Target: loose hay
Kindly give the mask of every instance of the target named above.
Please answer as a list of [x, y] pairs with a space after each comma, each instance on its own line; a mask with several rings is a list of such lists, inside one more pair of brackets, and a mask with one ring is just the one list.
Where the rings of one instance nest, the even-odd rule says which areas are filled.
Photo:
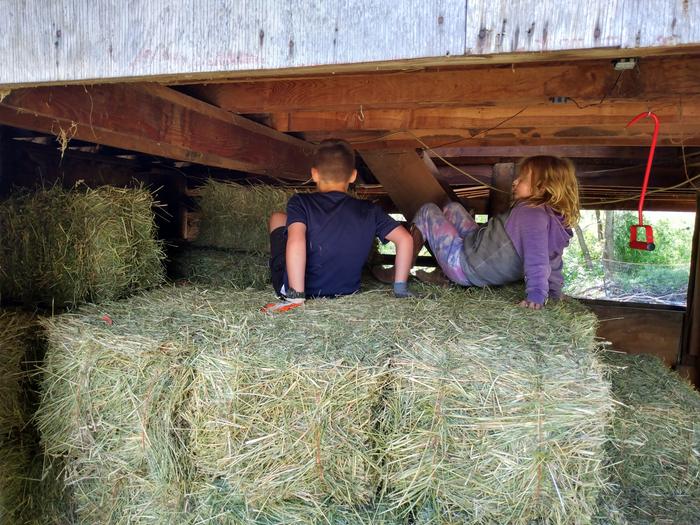
[[0, 523], [14, 523], [24, 504], [23, 494], [24, 490], [24, 480], [29, 469], [30, 458], [28, 450], [11, 440], [0, 443]]
[[237, 288], [271, 289], [270, 272], [268, 261], [268, 256], [235, 251], [188, 247], [180, 249], [172, 256], [172, 278], [177, 279], [183, 279], [195, 284], [223, 286]]
[[201, 212], [198, 238], [194, 241], [197, 246], [220, 248], [264, 254], [269, 253], [268, 219], [273, 212], [285, 212], [288, 199], [295, 193], [293, 191], [273, 186], [244, 186], [239, 184], [210, 180], [200, 188], [202, 189], [198, 201]]
[[[414, 515], [431, 523], [508, 522], [589, 523], [599, 490], [604, 486], [602, 441], [610, 399], [592, 350], [593, 317], [566, 303], [541, 312], [527, 312], [515, 306], [518, 290], [422, 290], [428, 295], [420, 300], [395, 300], [386, 289], [338, 299], [309, 301], [304, 308], [275, 318], [258, 313], [271, 294], [262, 292], [176, 287], [159, 290], [121, 302], [92, 305], [46, 322], [50, 344], [38, 421], [48, 454], [69, 459], [68, 479], [75, 490], [81, 522], [116, 523], [129, 517], [142, 523], [291, 524], [399, 523]], [[111, 326], [100, 319], [106, 313], [113, 322]]]
[[61, 465], [48, 463], [38, 448], [37, 437], [30, 433], [24, 433], [10, 439], [0, 445], [0, 523], [23, 525], [70, 525], [75, 521], [74, 511], [71, 506], [72, 501], [63, 484]]
[[100, 188], [66, 191], [58, 187], [30, 193], [18, 194], [0, 204], [0, 296], [2, 300], [51, 307], [71, 306], [83, 301], [97, 301], [118, 298], [134, 291], [158, 285], [164, 277], [161, 262], [163, 255], [162, 246], [155, 238], [152, 195], [145, 189], [125, 189], [105, 186]]
[[26, 364], [26, 359], [32, 350], [35, 322], [33, 316], [20, 312], [5, 310], [0, 310], [0, 443], [11, 434], [20, 430], [26, 425], [29, 415], [29, 396], [25, 387], [28, 380], [28, 370]]
[[611, 441], [609, 445], [614, 480], [620, 493], [618, 499], [626, 518], [632, 523], [700, 523], [700, 395], [687, 383], [664, 366], [658, 358], [645, 355], [632, 356], [618, 353], [607, 353], [605, 359], [609, 362], [613, 396], [619, 404], [614, 413]]
[[606, 473], [603, 465], [606, 418], [611, 404], [607, 385], [593, 353], [594, 316], [563, 304], [547, 309], [543, 316], [508, 307], [500, 297], [486, 297], [461, 306], [452, 296], [453, 337], [446, 344], [440, 341], [444, 334], [423, 331], [423, 336], [407, 343], [392, 362], [393, 392], [388, 395], [388, 429], [385, 442], [386, 488], [385, 503], [413, 512], [420, 524], [497, 523], [524, 524], [536, 521], [565, 524], [588, 523], [595, 511], [599, 489], [605, 486]]

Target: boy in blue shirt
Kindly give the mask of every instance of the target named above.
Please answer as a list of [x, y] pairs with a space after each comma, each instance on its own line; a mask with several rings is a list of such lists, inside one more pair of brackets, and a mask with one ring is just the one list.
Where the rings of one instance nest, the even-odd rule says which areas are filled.
[[407, 280], [412, 261], [413, 239], [407, 230], [384, 212], [378, 205], [351, 197], [347, 194], [348, 186], [357, 178], [353, 148], [346, 141], [329, 139], [319, 145], [312, 161], [311, 175], [317, 187], [317, 192], [292, 196], [287, 205], [287, 213], [273, 212], [269, 222], [271, 251], [270, 264], [273, 287], [284, 302], [265, 306], [263, 310], [270, 313], [288, 310], [302, 305], [307, 297], [332, 297], [359, 292], [362, 269], [376, 237], [385, 243], [391, 240], [396, 246], [394, 292], [397, 297], [408, 297]]

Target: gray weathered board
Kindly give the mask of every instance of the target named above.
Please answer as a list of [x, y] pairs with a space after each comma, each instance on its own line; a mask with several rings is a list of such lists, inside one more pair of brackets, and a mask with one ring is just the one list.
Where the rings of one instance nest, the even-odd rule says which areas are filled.
[[700, 44], [700, 0], [392, 0], [0, 0], [0, 85], [31, 84], [152, 77], [204, 78], [269, 70], [362, 64], [364, 70], [372, 70], [372, 64], [433, 58], [444, 64], [478, 55], [609, 48], [648, 48]]

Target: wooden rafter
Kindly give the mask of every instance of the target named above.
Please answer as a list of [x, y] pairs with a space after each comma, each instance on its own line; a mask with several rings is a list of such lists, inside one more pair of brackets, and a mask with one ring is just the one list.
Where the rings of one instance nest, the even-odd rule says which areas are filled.
[[148, 84], [121, 84], [117, 85], [51, 87], [14, 90], [0, 103], [0, 123], [63, 136], [154, 155], [228, 169], [245, 171], [292, 179], [307, 179], [312, 145], [163, 86]]
[[327, 76], [322, 78], [274, 80], [193, 86], [189, 88], [195, 96], [227, 110], [240, 113], [314, 111], [340, 111], [363, 112], [378, 108], [442, 107], [486, 107], [503, 104], [521, 107], [546, 101], [551, 97], [573, 97], [582, 105], [598, 102], [602, 99], [613, 101], [649, 101], [670, 96], [691, 96], [700, 94], [700, 59], [696, 56], [644, 58], [637, 69], [620, 74], [608, 61], [585, 62], [558, 64], [531, 64], [446, 71], [423, 71], [368, 75]]

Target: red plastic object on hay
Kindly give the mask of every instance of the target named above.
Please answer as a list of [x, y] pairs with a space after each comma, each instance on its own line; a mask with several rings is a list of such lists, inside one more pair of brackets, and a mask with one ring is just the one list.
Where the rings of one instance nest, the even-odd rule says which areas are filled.
[[[638, 209], [638, 224], [630, 226], [630, 237], [629, 246], [633, 249], [652, 251], [655, 249], [654, 239], [652, 226], [643, 224], [643, 207], [646, 194], [652, 164], [658, 137], [659, 129], [659, 119], [652, 111], [641, 113], [628, 122], [626, 128], [634, 124], [644, 117], [651, 118], [654, 122], [654, 130], [640, 197]], [[640, 229], [644, 229], [645, 237], [643, 242], [638, 236]]]

